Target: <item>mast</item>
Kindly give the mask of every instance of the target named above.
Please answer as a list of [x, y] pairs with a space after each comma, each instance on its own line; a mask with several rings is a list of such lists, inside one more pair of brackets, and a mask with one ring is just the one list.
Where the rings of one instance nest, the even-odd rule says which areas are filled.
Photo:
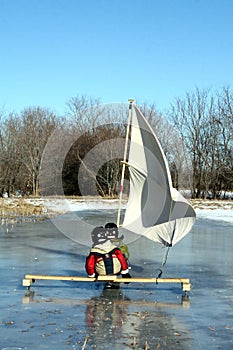
[[133, 99], [129, 99], [128, 102], [129, 102], [128, 119], [126, 134], [125, 144], [124, 153], [123, 163], [122, 170], [120, 187], [119, 196], [119, 202], [117, 218], [117, 224], [118, 228], [120, 224], [120, 216], [122, 197], [123, 191], [123, 187], [125, 170], [125, 166], [127, 154], [128, 142], [129, 136], [130, 124], [132, 112], [132, 105], [134, 101]]

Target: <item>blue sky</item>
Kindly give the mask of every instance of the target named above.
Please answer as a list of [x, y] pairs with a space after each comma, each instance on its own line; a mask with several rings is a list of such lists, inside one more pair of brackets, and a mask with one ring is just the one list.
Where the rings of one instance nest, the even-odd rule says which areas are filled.
[[229, 0], [54, 0], [0, 0], [0, 110], [20, 112], [24, 107], [33, 106], [49, 107], [60, 115], [64, 114], [66, 101], [78, 95], [85, 95], [101, 99], [102, 103], [125, 102], [130, 98], [135, 98], [139, 102], [155, 103], [158, 110], [162, 112], [178, 97], [183, 97], [187, 91], [193, 91], [195, 87], [219, 90], [224, 84], [232, 87], [233, 77], [233, 1]]

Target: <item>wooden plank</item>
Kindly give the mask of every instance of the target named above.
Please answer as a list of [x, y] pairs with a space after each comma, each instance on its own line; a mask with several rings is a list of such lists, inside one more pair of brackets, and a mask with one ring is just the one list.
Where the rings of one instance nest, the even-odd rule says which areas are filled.
[[123, 278], [115, 276], [98, 276], [98, 278], [93, 278], [82, 276], [70, 276], [48, 275], [42, 275], [26, 274], [23, 282], [23, 286], [29, 287], [36, 280], [53, 280], [64, 281], [87, 282], [95, 282], [99, 281], [104, 282], [108, 282], [125, 283], [125, 282], [136, 283], [180, 283], [184, 291], [190, 291], [191, 285], [189, 278], [145, 278], [141, 277]]
[[28, 279], [53, 280], [78, 281], [92, 282], [93, 281], [102, 281], [123, 282], [128, 282], [149, 283], [188, 283], [190, 282], [189, 278], [145, 278], [141, 277], [123, 278], [120, 277], [107, 275], [108, 276], [98, 276], [98, 278], [93, 277], [79, 276], [74, 276], [52, 275], [44, 275], [26, 274], [24, 279]]
[[70, 281], [76, 281], [91, 282], [96, 281], [96, 278], [91, 278], [84, 276], [71, 276], [53, 275], [43, 275], [27, 274], [26, 276], [25, 274], [25, 279], [33, 280], [53, 280]]

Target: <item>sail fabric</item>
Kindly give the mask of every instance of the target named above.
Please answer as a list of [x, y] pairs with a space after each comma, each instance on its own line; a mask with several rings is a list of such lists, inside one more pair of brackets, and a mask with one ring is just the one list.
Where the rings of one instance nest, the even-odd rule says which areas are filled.
[[186, 199], [175, 189], [172, 186], [171, 176], [166, 158], [159, 142], [150, 125], [137, 107], [133, 105], [131, 113], [131, 137], [128, 162], [130, 177], [130, 189], [129, 198], [122, 227], [139, 235], [142, 235], [152, 240], [163, 244], [167, 246], [172, 246], [185, 236], [190, 231], [195, 220], [195, 213], [192, 207]]

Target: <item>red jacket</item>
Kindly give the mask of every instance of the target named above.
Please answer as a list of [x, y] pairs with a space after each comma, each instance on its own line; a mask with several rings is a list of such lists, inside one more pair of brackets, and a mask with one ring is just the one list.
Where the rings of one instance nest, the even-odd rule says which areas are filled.
[[105, 245], [98, 245], [92, 248], [89, 255], [86, 259], [86, 265], [85, 265], [87, 273], [90, 277], [94, 277], [96, 274], [100, 275], [117, 274], [121, 273], [124, 274], [128, 273], [128, 266], [127, 261], [120, 249], [115, 246], [111, 244], [107, 246]]

